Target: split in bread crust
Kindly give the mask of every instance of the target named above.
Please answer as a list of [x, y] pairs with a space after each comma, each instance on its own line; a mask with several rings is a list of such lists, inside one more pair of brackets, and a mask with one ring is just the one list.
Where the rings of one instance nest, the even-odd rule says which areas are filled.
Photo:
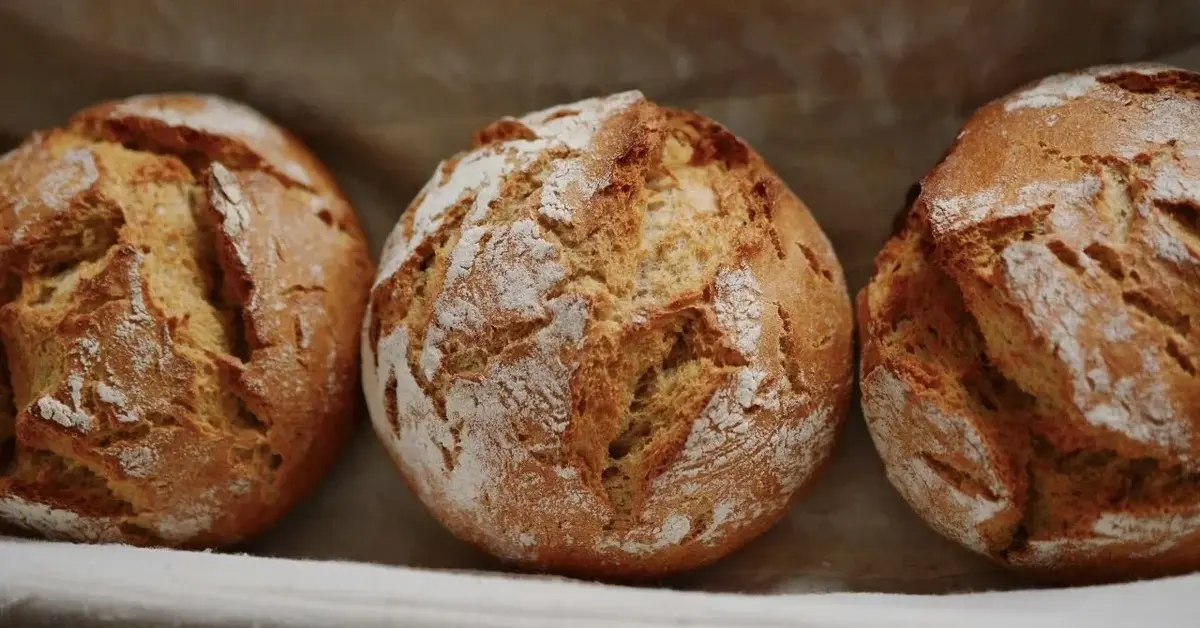
[[920, 515], [944, 535], [999, 562], [1076, 582], [1114, 580], [1200, 569], [1200, 257], [1200, 75], [1162, 66], [1124, 66], [1051, 77], [981, 109], [966, 125], [950, 153], [925, 180], [905, 222], [877, 259], [875, 276], [857, 300], [863, 340], [862, 383], [865, 415], [892, 482]]
[[4, 355], [0, 396], [0, 520], [56, 539], [193, 547], [227, 546], [265, 529], [318, 480], [344, 442], [353, 415], [357, 335], [372, 269], [354, 213], [326, 172], [296, 140], [249, 108], [211, 96], [173, 94], [136, 97], [98, 105], [76, 115], [65, 127], [37, 134], [0, 160], [0, 266], [4, 285], [0, 324]]
[[446, 161], [409, 208], [385, 248], [364, 329], [364, 385], [375, 426], [417, 495], [454, 534], [514, 564], [559, 572], [616, 577], [651, 576], [697, 566], [718, 558], [772, 525], [827, 458], [847, 403], [851, 376], [851, 314], [840, 267], [827, 240], [801, 203], [751, 149], [719, 125], [696, 114], [662, 108], [631, 92], [562, 106], [493, 124], [477, 135], [475, 149]]

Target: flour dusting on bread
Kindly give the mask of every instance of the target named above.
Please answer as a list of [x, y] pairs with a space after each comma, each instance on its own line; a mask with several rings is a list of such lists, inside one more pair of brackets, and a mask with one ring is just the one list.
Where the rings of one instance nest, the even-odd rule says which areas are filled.
[[1056, 215], [1060, 216], [1068, 212], [1071, 207], [1088, 206], [1101, 190], [1101, 182], [1098, 177], [1089, 175], [1076, 180], [1031, 182], [1018, 189], [1013, 197], [1007, 197], [999, 187], [956, 197], [931, 199], [930, 221], [936, 233], [950, 233], [978, 225], [985, 222], [1027, 215], [1037, 210], [1049, 207], [1056, 208]]
[[[841, 281], [812, 282], [805, 255], [784, 256], [768, 245], [771, 213], [789, 218], [805, 210], [740, 141], [696, 115], [666, 111], [632, 92], [552, 108], [499, 123], [479, 134], [480, 147], [442, 163], [388, 239], [364, 328], [364, 386], [375, 426], [420, 499], [456, 534], [508, 561], [596, 573], [663, 573], [710, 560], [770, 525], [830, 453], [849, 376], [849, 327]], [[833, 345], [845, 355], [815, 357], [793, 381], [782, 365], [792, 347], [807, 355], [782, 316], [800, 317], [807, 303], [793, 293], [798, 285], [818, 287], [804, 298], [829, 305]], [[828, 243], [790, 226], [775, 236], [826, 247], [817, 257], [833, 260]], [[729, 150], [728, 163], [706, 151]], [[689, 231], [688, 216], [706, 221]], [[669, 150], [665, 126], [674, 128]]]
[[[1010, 492], [997, 476], [986, 453], [986, 445], [983, 438], [969, 421], [962, 417], [953, 417], [924, 399], [912, 407], [913, 390], [884, 365], [864, 375], [862, 389], [862, 403], [874, 443], [885, 465], [889, 479], [906, 500], [922, 515], [933, 520], [942, 533], [977, 552], [986, 553], [990, 548], [979, 529], [1012, 506]], [[912, 447], [922, 448], [924, 453], [940, 456], [965, 456], [984, 474], [994, 495], [969, 494], [934, 470]], [[931, 431], [913, 430], [907, 426], [911, 416], [929, 420]]]
[[[1089, 350], [1084, 344], [1096, 322], [1109, 323], [1124, 314], [1108, 301], [1084, 290], [1049, 249], [1038, 243], [1014, 242], [1003, 251], [1002, 258], [1009, 288], [1035, 328], [1044, 333], [1054, 351], [1072, 375], [1074, 383], [1074, 401], [1086, 419], [1095, 425], [1122, 432], [1139, 441], [1158, 444], [1176, 450], [1185, 449], [1192, 435], [1189, 424], [1176, 420], [1176, 413], [1158, 378], [1160, 367], [1154, 353], [1143, 353], [1141, 362], [1118, 373], [1111, 373], [1109, 365], [1100, 352]], [[1119, 337], [1100, 332], [1110, 338]]]
[[64, 427], [77, 429], [85, 433], [91, 431], [93, 424], [93, 419], [77, 407], [73, 408], [50, 396], [42, 396], [37, 402], [37, 410], [41, 418], [58, 424]]
[[56, 211], [65, 210], [72, 199], [95, 184], [99, 175], [96, 163], [91, 150], [86, 148], [72, 148], [64, 153], [55, 165], [38, 184], [39, 197], [45, 206]]
[[1042, 568], [1053, 568], [1064, 561], [1087, 561], [1092, 557], [1105, 552], [1123, 552], [1137, 558], [1153, 558], [1169, 552], [1200, 532], [1200, 513], [1188, 513], [1148, 514], [1137, 516], [1126, 513], [1104, 513], [1092, 523], [1090, 530], [1092, 535], [1085, 537], [1031, 540], [1025, 549], [1013, 556], [1013, 563], [1023, 566]]
[[1042, 80], [1034, 86], [1015, 95], [1007, 100], [1004, 105], [1006, 112], [1025, 108], [1044, 108], [1060, 105], [1069, 100], [1083, 96], [1093, 89], [1097, 84], [1095, 77], [1088, 74], [1068, 74], [1050, 77]]
[[[440, 229], [447, 213], [459, 203], [473, 198], [471, 208], [465, 219], [467, 225], [479, 224], [484, 220], [505, 179], [528, 168], [541, 155], [557, 147], [579, 150], [586, 148], [603, 123], [644, 98], [639, 92], [628, 92], [608, 97], [581, 101], [569, 109], [558, 107], [529, 115], [519, 120], [536, 134], [536, 139], [509, 141], [484, 147], [463, 156], [455, 163], [443, 162], [419, 194], [417, 204], [409, 210], [413, 216], [411, 232], [405, 234], [402, 223], [391, 233], [382, 255], [375, 286], [391, 277], [429, 237]], [[553, 168], [549, 187], [543, 187], [542, 212], [552, 218], [569, 221], [572, 211], [568, 206], [567, 195], [589, 196], [604, 185], [602, 181], [590, 178], [580, 163], [573, 160], [560, 160]], [[452, 167], [448, 177], [442, 173]]]
[[149, 95], [131, 97], [119, 103], [113, 110], [113, 116], [147, 117], [174, 127], [187, 127], [215, 134], [258, 140], [279, 141], [281, 136], [275, 126], [257, 112], [249, 107], [216, 97], [205, 97], [197, 99], [192, 107], [182, 108], [157, 96]]
[[758, 282], [751, 271], [744, 266], [733, 270], [722, 270], [718, 275], [716, 281], [717, 296], [714, 308], [719, 322], [723, 329], [733, 337], [737, 348], [745, 355], [752, 355], [757, 348], [762, 331], [760, 321], [763, 311], [760, 288]]
[[688, 438], [684, 445], [679, 470], [671, 469], [671, 475], [693, 476], [727, 465], [732, 457], [727, 450], [732, 443], [743, 442], [752, 429], [747, 413], [765, 374], [747, 369], [740, 370], [731, 383], [719, 389], [691, 427]]
[[[691, 529], [691, 521], [688, 516], [677, 514], [668, 516], [650, 542], [643, 542], [628, 540], [620, 544], [619, 549], [627, 554], [635, 554], [652, 553], [677, 544], [685, 538]], [[608, 549], [610, 545], [601, 541], [598, 547], [602, 550]]]
[[1049, 78], [978, 110], [941, 163], [925, 177], [904, 224], [877, 259], [875, 277], [858, 298], [863, 334], [863, 410], [891, 482], [921, 516], [943, 535], [996, 560], [1081, 581], [1114, 580], [1195, 570], [1200, 540], [1195, 512], [1200, 501], [1200, 379], [1196, 375], [1200, 346], [1196, 323], [1200, 297], [1192, 276], [1200, 257], [1195, 221], [1200, 208], [1200, 75], [1166, 66], [1109, 66]]
[[252, 108], [220, 97], [205, 95], [178, 95], [172, 98], [155, 95], [131, 97], [117, 104], [109, 114], [109, 118], [143, 118], [155, 120], [170, 127], [194, 130], [218, 136], [230, 137], [242, 141], [261, 153], [272, 166], [301, 185], [312, 186], [314, 182], [305, 166], [289, 156], [289, 140], [279, 128]]
[[504, 227], [496, 227], [479, 234], [491, 236], [478, 253], [478, 263], [467, 264], [463, 259], [469, 250], [478, 245], [478, 239], [468, 239], [451, 254], [452, 276], [448, 270], [443, 289], [433, 307], [433, 323], [427, 331], [421, 357], [421, 362], [425, 377], [432, 380], [440, 367], [442, 351], [440, 345], [450, 332], [459, 332], [471, 337], [484, 331], [487, 321], [497, 319], [533, 320], [543, 316], [546, 310], [546, 294], [565, 276], [566, 270], [558, 261], [558, 252], [553, 244], [542, 237], [541, 228], [533, 221], [525, 219]]
[[0, 476], [0, 519], [53, 538], [201, 549], [228, 546], [265, 530], [314, 485], [348, 435], [352, 417], [354, 348], [372, 270], [366, 246], [350, 208], [309, 153], [283, 131], [247, 107], [204, 95], [166, 94], [98, 104], [77, 114], [61, 128], [34, 135], [0, 164], [0, 205], [12, 208], [2, 269], [19, 278], [23, 289], [9, 295], [0, 329], [17, 408], [6, 473]]
[[[508, 539], [506, 553], [514, 559], [527, 555], [519, 538], [493, 519], [487, 504], [502, 500], [503, 480], [531, 462], [518, 443], [518, 434], [511, 429], [520, 423], [535, 423], [548, 434], [560, 434], [567, 428], [570, 411], [569, 379], [573, 369], [558, 358], [562, 347], [577, 346], [582, 339], [588, 317], [586, 300], [564, 296], [546, 303], [552, 321], [538, 332], [530, 354], [509, 362], [497, 362], [478, 378], [456, 379], [445, 394], [444, 420], [414, 379], [407, 362], [408, 329], [400, 327], [380, 343], [377, 355], [379, 371], [365, 374], [376, 427], [393, 436], [400, 464], [409, 469], [419, 495], [427, 498], [440, 497], [458, 513], [493, 534]], [[541, 482], [552, 478], [539, 478], [530, 489], [531, 494], [552, 494], [581, 503], [585, 491], [577, 474], [558, 471], [549, 486]], [[386, 408], [377, 404], [390, 377], [395, 377], [398, 431], [378, 422], [389, 415]], [[453, 465], [447, 465], [446, 451], [455, 451]]]
[[120, 538], [114, 526], [103, 519], [82, 516], [72, 511], [34, 502], [15, 496], [0, 497], [0, 518], [47, 537], [55, 539], [79, 539], [91, 542], [111, 541]]
[[144, 446], [135, 446], [129, 448], [121, 449], [117, 455], [123, 470], [131, 477], [142, 478], [150, 477], [155, 473], [155, 468], [158, 463], [158, 453], [155, 449]]

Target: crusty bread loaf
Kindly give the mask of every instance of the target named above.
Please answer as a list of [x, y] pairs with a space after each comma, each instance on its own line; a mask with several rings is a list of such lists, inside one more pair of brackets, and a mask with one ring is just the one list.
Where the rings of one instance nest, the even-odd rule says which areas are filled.
[[443, 163], [396, 227], [385, 247], [363, 333], [364, 387], [375, 426], [419, 499], [456, 535], [516, 565], [565, 573], [612, 577], [650, 576], [693, 567], [715, 560], [771, 526], [828, 457], [850, 393], [852, 316], [841, 270], [830, 245], [804, 206], [750, 148], [719, 125], [696, 114], [665, 109], [630, 91], [496, 122], [477, 135], [474, 149]]
[[997, 561], [1071, 582], [1114, 580], [1200, 569], [1200, 199], [1200, 75], [1161, 66], [1104, 67], [1046, 79], [982, 108], [966, 125], [948, 156], [927, 176], [905, 222], [877, 259], [875, 277], [857, 299], [863, 344], [862, 391], [867, 420], [892, 482], [921, 516], [944, 535]]
[[356, 348], [372, 268], [355, 216], [327, 173], [298, 142], [249, 108], [214, 97], [181, 94], [137, 97], [87, 108], [63, 128], [37, 134], [0, 160], [0, 264], [4, 284], [0, 331], [6, 360], [0, 360], [0, 520], [55, 538], [190, 547], [224, 546], [263, 530], [304, 494], [330, 465], [350, 426], [356, 394]]

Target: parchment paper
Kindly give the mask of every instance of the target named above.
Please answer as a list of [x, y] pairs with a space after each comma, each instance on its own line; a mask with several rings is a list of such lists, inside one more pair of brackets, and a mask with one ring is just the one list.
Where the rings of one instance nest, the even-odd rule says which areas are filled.
[[[1200, 4], [1192, 0], [978, 0], [966, 3], [937, 0], [688, 1], [472, 0], [414, 2], [222, 1], [197, 2], [4, 0], [0, 5], [0, 151], [35, 129], [58, 125], [72, 112], [97, 100], [163, 90], [211, 91], [247, 101], [293, 129], [332, 167], [359, 211], [376, 249], [438, 160], [465, 146], [472, 130], [496, 117], [626, 88], [639, 88], [659, 102], [696, 109], [720, 120], [755, 146], [812, 209], [836, 246], [853, 292], [861, 286], [909, 186], [937, 160], [973, 107], [1032, 78], [1089, 64], [1161, 57], [1200, 68], [1200, 50], [1170, 54], [1200, 42]], [[856, 410], [828, 470], [790, 515], [767, 535], [712, 567], [656, 584], [677, 588], [755, 593], [833, 590], [935, 592], [1030, 586], [927, 530], [888, 484]], [[351, 446], [330, 477], [274, 531], [239, 550], [265, 555], [332, 559], [462, 570], [499, 570], [498, 564], [453, 539], [412, 498], [364, 420]]]

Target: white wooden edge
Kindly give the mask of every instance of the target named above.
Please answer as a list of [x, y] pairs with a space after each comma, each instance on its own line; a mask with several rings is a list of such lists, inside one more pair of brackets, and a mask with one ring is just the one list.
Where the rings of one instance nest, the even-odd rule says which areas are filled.
[[564, 580], [443, 572], [359, 564], [142, 549], [118, 546], [82, 546], [0, 538], [0, 626], [42, 625], [307, 626], [513, 627], [695, 627], [742, 626], [758, 628], [843, 627], [999, 627], [1036, 628], [1080, 625], [1095, 628], [1137, 625], [1165, 627], [1200, 625], [1200, 576], [1105, 587], [938, 596], [917, 596], [840, 593], [762, 596], [702, 593], [601, 585]]

